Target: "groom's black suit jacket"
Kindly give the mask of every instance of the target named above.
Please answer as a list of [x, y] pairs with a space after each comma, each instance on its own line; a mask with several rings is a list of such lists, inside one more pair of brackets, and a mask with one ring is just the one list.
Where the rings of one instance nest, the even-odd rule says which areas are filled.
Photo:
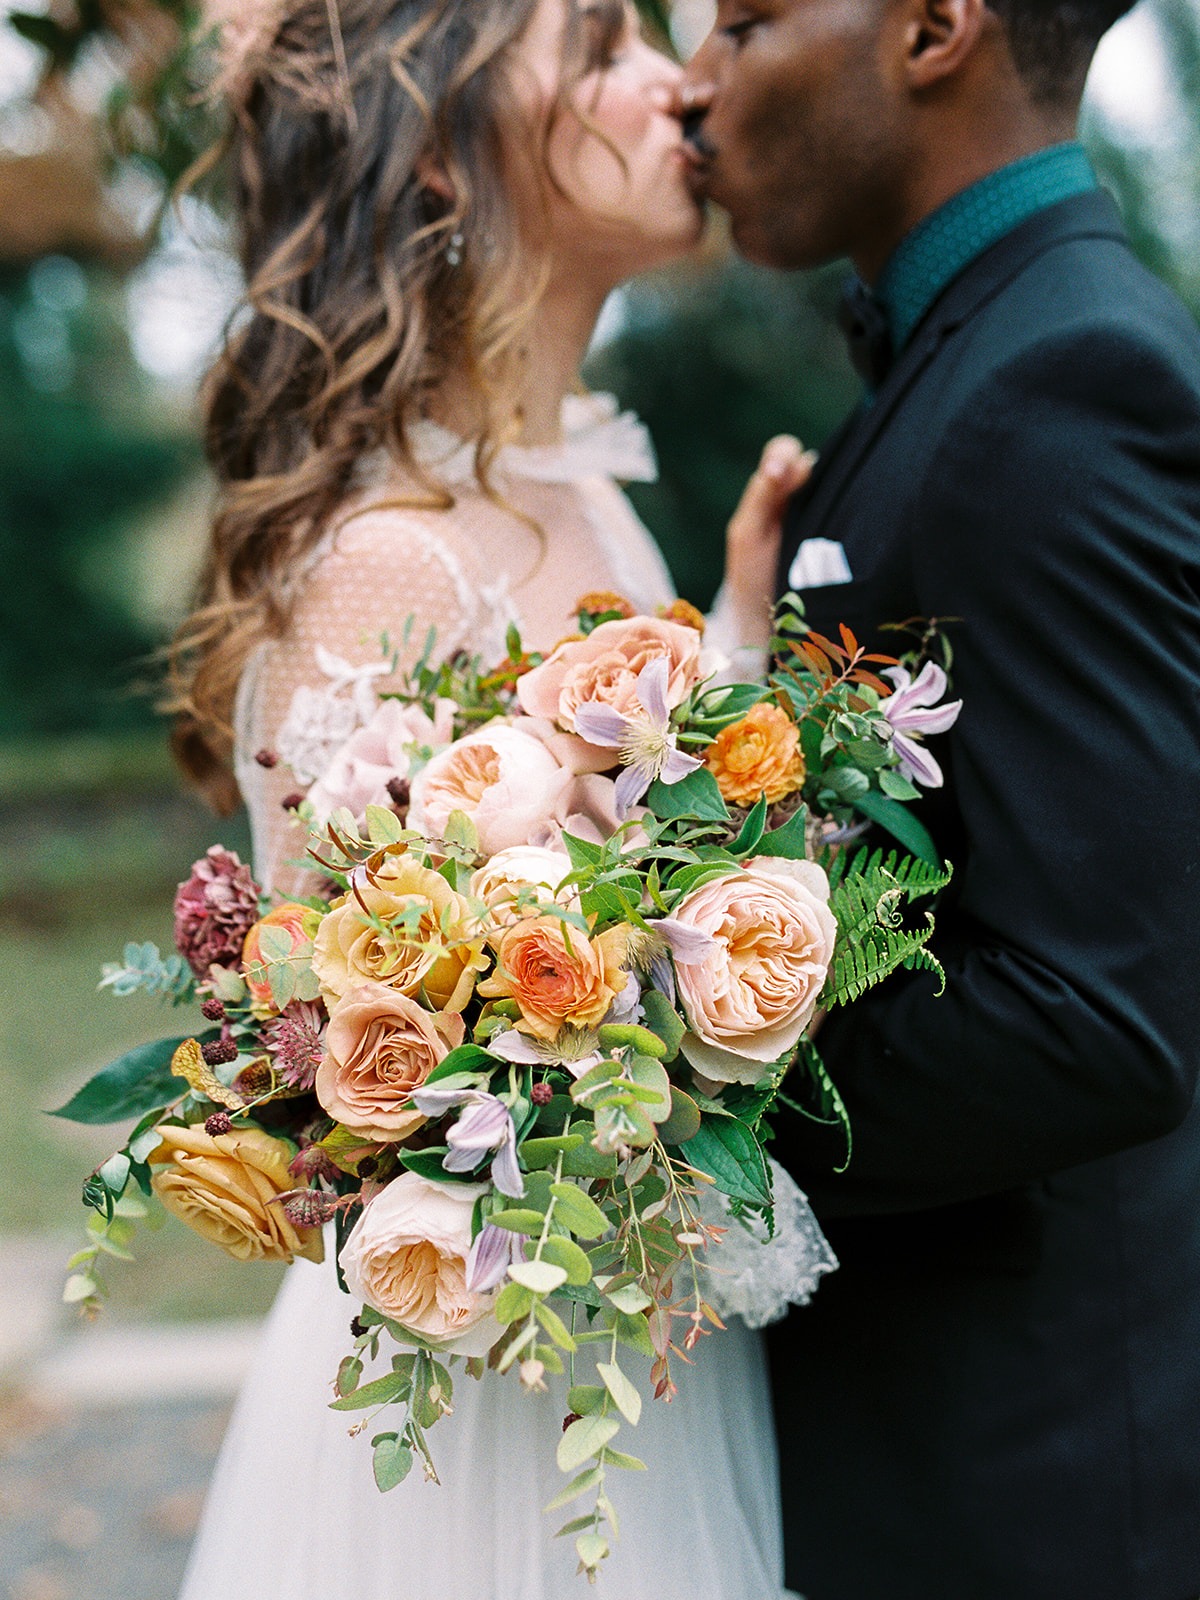
[[789, 1112], [777, 1117], [776, 1153], [809, 1194], [842, 1263], [814, 1299], [771, 1333], [790, 1584], [812, 1600], [1187, 1600], [1200, 1594], [1200, 1114], [1194, 1106], [1200, 1043], [1200, 336], [1179, 304], [1134, 259], [1110, 197], [1097, 191], [1042, 211], [982, 256], [943, 294], [873, 399], [843, 430], [792, 511], [780, 585], [800, 540], [818, 535], [844, 544], [854, 581], [804, 593], [810, 623], [826, 632], [845, 620], [866, 640], [881, 620], [952, 617], [953, 691], [965, 704], [956, 729], [932, 742], [948, 780], [920, 809], [957, 876], [940, 909], [935, 947], [948, 973], [943, 996], [927, 975], [902, 975], [828, 1022], [818, 1044], [850, 1110], [855, 1148], [848, 1172], [835, 1176], [843, 1141]]

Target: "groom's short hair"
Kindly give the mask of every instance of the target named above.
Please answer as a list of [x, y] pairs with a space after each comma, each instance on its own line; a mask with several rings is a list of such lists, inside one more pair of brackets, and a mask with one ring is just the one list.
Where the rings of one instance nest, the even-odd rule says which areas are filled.
[[1097, 44], [1110, 27], [1131, 9], [1136, 0], [986, 0], [987, 6], [999, 16], [1004, 25], [1015, 65], [1037, 101], [1048, 104], [1061, 103], [1078, 95]]

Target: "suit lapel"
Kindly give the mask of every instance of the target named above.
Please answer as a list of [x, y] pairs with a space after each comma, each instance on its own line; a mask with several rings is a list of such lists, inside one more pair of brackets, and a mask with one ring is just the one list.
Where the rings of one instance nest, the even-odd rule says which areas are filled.
[[823, 534], [860, 466], [910, 390], [937, 355], [945, 341], [1046, 250], [1067, 239], [1089, 236], [1111, 238], [1129, 244], [1112, 196], [1102, 190], [1068, 199], [1030, 218], [971, 265], [953, 282], [928, 314], [869, 404], [861, 404], [830, 442], [808, 486], [792, 501], [780, 558], [779, 589], [785, 591], [791, 563], [802, 539]]

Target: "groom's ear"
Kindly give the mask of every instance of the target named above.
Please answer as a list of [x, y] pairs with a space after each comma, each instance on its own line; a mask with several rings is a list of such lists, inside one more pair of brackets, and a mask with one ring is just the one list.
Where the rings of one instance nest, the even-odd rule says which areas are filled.
[[955, 75], [974, 52], [993, 15], [983, 0], [911, 0], [904, 36], [905, 52], [905, 75], [910, 89], [920, 90], [934, 87], [937, 83]]

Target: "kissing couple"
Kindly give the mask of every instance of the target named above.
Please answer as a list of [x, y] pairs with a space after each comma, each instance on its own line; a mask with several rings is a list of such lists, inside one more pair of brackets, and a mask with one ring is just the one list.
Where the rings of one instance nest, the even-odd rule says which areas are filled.
[[[738, 1319], [701, 1348], [671, 1407], [651, 1407], [638, 1436], [652, 1470], [625, 1492], [622, 1538], [600, 1581], [614, 1600], [1197, 1600], [1200, 1583], [1200, 1130], [1193, 1102], [1200, 1055], [1200, 845], [1189, 819], [1200, 773], [1200, 337], [1184, 310], [1141, 266], [1075, 135], [1093, 50], [1126, 0], [720, 0], [714, 30], [685, 70], [652, 47], [622, 0], [257, 0], [227, 6], [221, 83], [248, 301], [206, 385], [208, 451], [220, 488], [201, 600], [176, 643], [177, 749], [186, 772], [220, 805], [249, 807], [259, 882], [295, 894], [303, 843], [284, 801], [352, 731], [382, 635], [412, 617], [411, 639], [498, 655], [513, 620], [531, 649], [553, 648], [584, 592], [616, 592], [647, 613], [675, 601], [665, 563], [617, 485], [653, 476], [653, 455], [637, 421], [579, 387], [578, 371], [604, 301], [618, 284], [696, 249], [710, 200], [727, 212], [741, 253], [780, 271], [852, 261], [842, 318], [864, 386], [861, 401], [815, 465], [791, 438], [770, 442], [729, 528], [725, 582], [708, 629], [727, 655], [762, 670], [776, 597], [797, 591], [812, 625], [889, 648], [882, 625], [920, 619], [942, 631], [961, 716], [926, 771], [925, 821], [957, 874], [938, 911], [945, 989], [909, 973], [824, 1025], [819, 1047], [849, 1111], [854, 1146], [798, 1105], [776, 1117], [774, 1156], [810, 1199], [841, 1267], [764, 1335]], [[569, 1543], [549, 1541], [540, 1511], [559, 1486], [546, 1460], [563, 1412], [503, 1385], [460, 1382], [445, 1433], [443, 1486], [408, 1479], [385, 1499], [323, 1393], [354, 1309], [326, 1275], [302, 1260], [290, 1268], [232, 1420], [183, 1590], [185, 1599], [565, 1600], [577, 1582]]]

